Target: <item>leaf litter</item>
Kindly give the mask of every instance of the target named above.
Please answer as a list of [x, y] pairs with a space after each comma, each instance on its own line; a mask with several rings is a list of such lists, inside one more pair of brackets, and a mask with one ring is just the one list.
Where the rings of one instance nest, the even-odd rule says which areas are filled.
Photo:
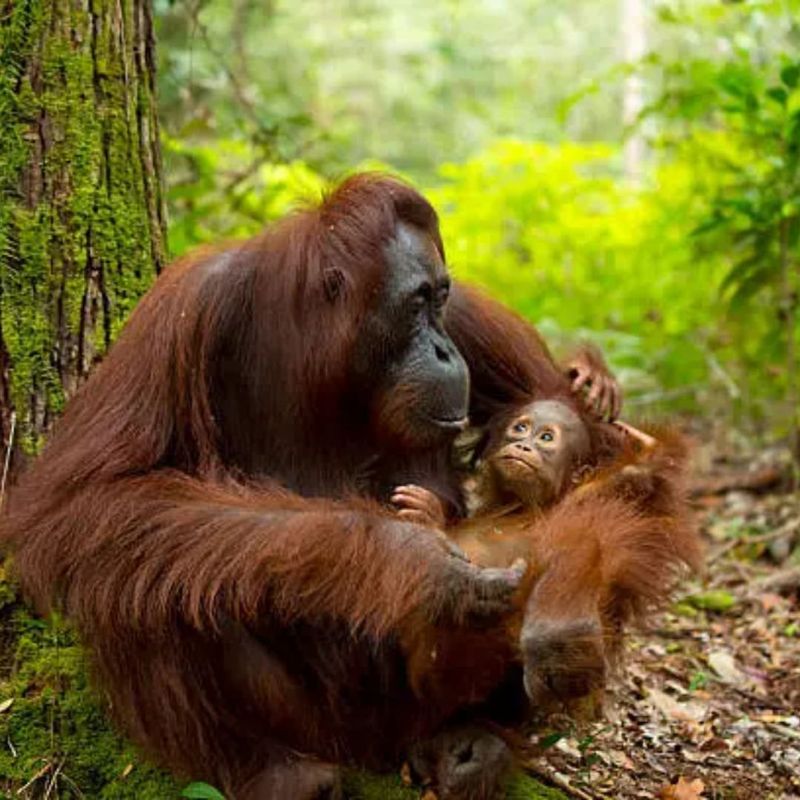
[[573, 797], [631, 800], [800, 800], [800, 493], [787, 491], [764, 495], [733, 489], [721, 495], [696, 497], [699, 519], [708, 547], [707, 574], [683, 584], [672, 607], [653, 621], [650, 629], [630, 636], [626, 657], [610, 683], [602, 720], [580, 724], [566, 716], [551, 715], [533, 740], [540, 749], [529, 765], [535, 774], [546, 777]]

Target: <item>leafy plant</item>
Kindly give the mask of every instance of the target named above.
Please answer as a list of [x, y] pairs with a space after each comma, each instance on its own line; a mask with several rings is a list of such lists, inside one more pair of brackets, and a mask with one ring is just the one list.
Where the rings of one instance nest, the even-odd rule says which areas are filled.
[[[714, 250], [725, 255], [726, 271], [718, 289], [731, 317], [748, 322], [758, 314], [761, 328], [742, 331], [743, 345], [749, 353], [749, 367], [764, 374], [764, 367], [785, 397], [785, 432], [789, 435], [795, 457], [800, 459], [800, 388], [798, 381], [798, 298], [800, 289], [800, 62], [796, 57], [796, 2], [778, 3], [768, 1], [720, 10], [716, 7], [712, 27], [718, 36], [716, 54], [685, 59], [678, 63], [656, 59], [665, 70], [663, 90], [649, 112], [665, 125], [664, 141], [682, 152], [690, 152], [717, 176], [716, 185], [709, 193], [708, 209], [692, 232], [699, 256]], [[677, 20], [677, 24], [696, 24], [696, 19]], [[708, 22], [711, 6], [701, 6]]]
[[193, 782], [184, 788], [180, 796], [189, 800], [225, 800], [224, 795], [211, 785], [201, 782]]

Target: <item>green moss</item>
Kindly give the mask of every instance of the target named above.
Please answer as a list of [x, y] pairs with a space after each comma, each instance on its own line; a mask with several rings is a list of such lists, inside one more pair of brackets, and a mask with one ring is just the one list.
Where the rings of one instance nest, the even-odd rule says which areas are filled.
[[507, 800], [566, 800], [566, 795], [558, 790], [544, 785], [527, 775], [523, 774], [515, 777], [510, 784], [508, 789]]
[[[32, 616], [20, 604], [6, 604], [0, 615], [0, 708], [11, 702], [0, 715], [0, 741], [7, 743], [0, 751], [0, 796], [13, 796], [23, 786], [29, 784], [44, 794], [49, 783], [55, 780], [60, 798], [99, 798], [111, 800], [160, 800], [179, 796], [179, 786], [173, 779], [143, 762], [134, 750], [112, 730], [96, 697], [88, 685], [84, 657], [72, 631], [58, 619], [42, 620]], [[8, 584], [0, 582], [1, 596], [12, 594]]]
[[[381, 776], [352, 772], [346, 775], [344, 782], [345, 796], [350, 800], [419, 800], [420, 793], [418, 789], [404, 786], [398, 776]], [[559, 791], [545, 786], [526, 775], [519, 774], [513, 777], [509, 784], [507, 792], [507, 800], [566, 800], [565, 795]]]
[[418, 790], [404, 786], [399, 775], [375, 775], [352, 771], [345, 775], [343, 783], [344, 793], [348, 800], [418, 800], [420, 794]]
[[140, 41], [132, 3], [93, 2], [90, 7], [65, 0], [18, 0], [0, 19], [0, 208], [0, 339], [11, 359], [10, 396], [18, 415], [20, 440], [28, 451], [37, 450], [46, 426], [87, 373], [95, 357], [103, 353], [164, 262], [164, 232], [157, 148], [157, 124], [146, 42]]

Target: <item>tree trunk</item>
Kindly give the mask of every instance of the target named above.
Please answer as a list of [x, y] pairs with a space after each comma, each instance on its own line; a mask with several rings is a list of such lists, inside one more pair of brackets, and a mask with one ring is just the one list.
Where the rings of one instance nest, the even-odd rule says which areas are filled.
[[644, 107], [644, 93], [643, 80], [638, 73], [640, 62], [646, 51], [645, 0], [621, 0], [621, 19], [623, 54], [625, 62], [634, 69], [625, 79], [623, 89], [623, 122], [626, 127], [626, 138], [624, 146], [624, 166], [626, 178], [633, 183], [640, 181], [645, 153], [645, 142], [640, 128], [636, 127], [641, 113]]
[[133, 307], [165, 262], [165, 218], [155, 96], [155, 62], [153, 28], [149, 0], [0, 0], [0, 430], [4, 452], [8, 444], [12, 411], [17, 417], [15, 449], [34, 453], [56, 415], [110, 343]]

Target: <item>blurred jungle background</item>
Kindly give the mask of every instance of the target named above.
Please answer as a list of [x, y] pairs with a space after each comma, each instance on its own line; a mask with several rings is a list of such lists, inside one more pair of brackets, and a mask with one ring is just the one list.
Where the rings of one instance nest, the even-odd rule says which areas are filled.
[[618, 0], [444, 0], [434, 3], [306, 0], [301, 2], [159, 3], [160, 102], [173, 255], [202, 241], [252, 233], [296, 198], [357, 165], [390, 168], [408, 177], [433, 199], [442, 216], [448, 257], [457, 276], [478, 282], [553, 334], [585, 335], [601, 343], [626, 384], [628, 409], [647, 414], [666, 409], [699, 412], [739, 429], [786, 438], [796, 423], [798, 236], [800, 232], [800, 5], [792, 2], [622, 2]]
[[[476, 282], [535, 322], [558, 351], [581, 337], [599, 343], [625, 386], [627, 417], [679, 416], [716, 447], [706, 460], [797, 456], [800, 406], [800, 2], [793, 0], [169, 0], [75, 3], [64, 0], [0, 0], [0, 423], [4, 447], [19, 463], [36, 452], [63, 404], [113, 339], [133, 305], [167, 261], [200, 244], [249, 235], [354, 169], [375, 168], [401, 173], [431, 198], [440, 213], [449, 262], [456, 277]], [[627, 687], [631, 707], [623, 722], [580, 735], [567, 725], [545, 739], [556, 760], [539, 777], [575, 797], [790, 797], [800, 770], [799, 680], [797, 602], [799, 537], [796, 495], [758, 498], [722, 481], [703, 508], [714, 552], [729, 560], [668, 617], [664, 642], [645, 641]], [[80, 652], [62, 622], [34, 619], [16, 601], [12, 584], [0, 580], [0, 793], [24, 797], [171, 797], [178, 789], [119, 743], [88, 696]], [[796, 576], [751, 596], [753, 580], [775, 580], [772, 567]], [[135, 159], [114, 148], [133, 136], [140, 142]], [[527, 787], [519, 797], [563, 797], [554, 790]], [[185, 797], [215, 797], [211, 788], [195, 785]], [[384, 784], [372, 797], [409, 796]], [[643, 762], [630, 753], [644, 741], [650, 750]], [[729, 651], [733, 638], [757, 650]], [[689, 773], [705, 774], [706, 794]], [[641, 719], [644, 695], [653, 718]]]

